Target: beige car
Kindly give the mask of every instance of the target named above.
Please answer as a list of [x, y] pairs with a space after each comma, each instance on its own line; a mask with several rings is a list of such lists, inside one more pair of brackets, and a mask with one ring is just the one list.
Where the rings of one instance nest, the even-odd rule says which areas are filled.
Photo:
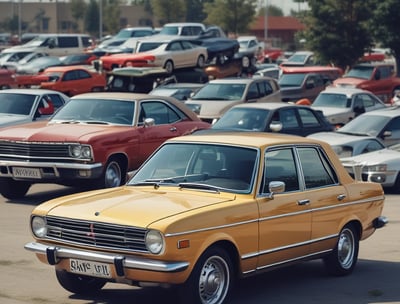
[[281, 94], [279, 86], [275, 79], [268, 77], [255, 77], [253, 78], [226, 78], [213, 80], [208, 83], [201, 89], [190, 99], [185, 102], [187, 106], [193, 110], [202, 120], [211, 123], [215, 122], [229, 109], [235, 105], [243, 103], [254, 102], [281, 102]]

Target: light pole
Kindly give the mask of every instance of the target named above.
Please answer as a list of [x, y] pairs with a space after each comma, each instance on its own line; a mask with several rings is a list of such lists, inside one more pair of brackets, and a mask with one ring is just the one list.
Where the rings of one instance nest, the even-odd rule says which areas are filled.
[[18, 38], [21, 39], [22, 25], [21, 27], [22, 22], [21, 13], [22, 10], [21, 9], [22, 0], [19, 0], [18, 3]]
[[264, 25], [264, 42], [267, 43], [268, 33], [268, 0], [265, 0], [265, 8]]
[[102, 30], [103, 32], [103, 24], [101, 23], [103, 23], [102, 19], [103, 19], [102, 13], [103, 15], [102, 0], [99, 0], [99, 39], [101, 40], [103, 35]]

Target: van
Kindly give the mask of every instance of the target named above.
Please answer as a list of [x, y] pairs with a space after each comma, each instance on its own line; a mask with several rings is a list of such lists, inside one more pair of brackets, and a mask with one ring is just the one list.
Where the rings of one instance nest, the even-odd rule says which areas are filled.
[[92, 45], [92, 40], [90, 36], [85, 34], [41, 34], [36, 37], [25, 44], [12, 47], [6, 49], [1, 52], [14, 52], [18, 51], [25, 50], [33, 52], [41, 52], [46, 53], [51, 56], [64, 56], [66, 55], [83, 53], [85, 49]]

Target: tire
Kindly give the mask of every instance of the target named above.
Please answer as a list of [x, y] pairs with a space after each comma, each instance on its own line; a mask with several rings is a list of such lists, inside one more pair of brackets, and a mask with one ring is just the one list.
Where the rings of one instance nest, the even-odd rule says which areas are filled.
[[100, 181], [99, 180], [98, 186], [100, 186], [100, 188], [108, 188], [117, 187], [121, 185], [125, 182], [125, 177], [124, 179], [125, 174], [123, 169], [121, 167], [120, 163], [116, 160], [112, 159], [108, 161]]
[[342, 276], [351, 274], [356, 264], [358, 258], [359, 244], [359, 237], [355, 228], [354, 229], [354, 225], [348, 224], [340, 232], [338, 241], [335, 248], [328, 256], [324, 258], [324, 262], [328, 272], [332, 275], [338, 276]]
[[167, 72], [168, 74], [172, 74], [172, 73], [174, 69], [174, 65], [172, 61], [170, 60], [169, 60], [165, 63], [164, 68]]
[[179, 289], [179, 294], [182, 303], [201, 304], [218, 304], [227, 303], [230, 292], [233, 286], [233, 267], [231, 259], [227, 252], [221, 248], [217, 247], [212, 247], [205, 251], [196, 264], [189, 278]]
[[202, 55], [200, 55], [197, 60], [197, 67], [202, 68], [205, 66], [205, 57]]
[[8, 199], [16, 199], [23, 198], [26, 194], [30, 188], [31, 184], [30, 182], [22, 181], [17, 181], [10, 178], [0, 178], [0, 192], [2, 196]]
[[91, 277], [78, 275], [77, 274], [69, 273], [63, 270], [56, 270], [56, 276], [59, 283], [64, 289], [72, 293], [79, 294], [92, 294], [98, 291], [106, 284], [105, 280], [98, 278]]

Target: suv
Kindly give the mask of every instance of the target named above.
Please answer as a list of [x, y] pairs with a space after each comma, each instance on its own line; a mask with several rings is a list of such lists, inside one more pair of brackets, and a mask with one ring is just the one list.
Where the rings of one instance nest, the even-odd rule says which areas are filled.
[[178, 36], [190, 36], [195, 37], [199, 36], [202, 32], [206, 31], [206, 27], [204, 24], [200, 23], [195, 23], [183, 22], [181, 23], [169, 23], [165, 24], [161, 30], [157, 35]]
[[98, 45], [96, 49], [102, 49], [106, 48], [119, 46], [121, 45], [129, 39], [132, 38], [136, 38], [150, 36], [154, 34], [154, 30], [150, 27], [128, 27], [130, 28], [125, 28], [120, 30], [116, 35], [111, 38], [104, 41]]
[[386, 103], [390, 103], [396, 91], [400, 90], [400, 78], [395, 76], [395, 66], [390, 63], [363, 63], [356, 65], [350, 69], [348, 73], [342, 77], [334, 81], [332, 85], [339, 87], [353, 87], [367, 90], [375, 94], [375, 95]]

